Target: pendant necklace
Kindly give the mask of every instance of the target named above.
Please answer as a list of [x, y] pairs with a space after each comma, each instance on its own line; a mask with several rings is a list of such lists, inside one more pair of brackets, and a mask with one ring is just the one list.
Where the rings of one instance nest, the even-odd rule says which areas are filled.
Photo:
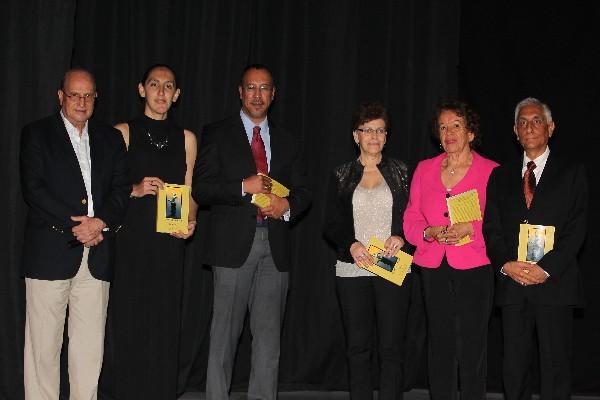
[[150, 142], [150, 144], [157, 148], [159, 150], [161, 150], [167, 146], [169, 137], [168, 132], [167, 134], [164, 138], [158, 141], [155, 141], [152, 136], [149, 130], [148, 132], [147, 130], [146, 134]]

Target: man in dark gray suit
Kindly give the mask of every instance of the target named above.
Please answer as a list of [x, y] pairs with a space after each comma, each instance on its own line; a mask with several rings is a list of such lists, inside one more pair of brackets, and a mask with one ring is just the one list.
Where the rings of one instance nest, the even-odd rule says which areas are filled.
[[[280, 345], [280, 335], [288, 286], [288, 272], [291, 266], [290, 253], [290, 224], [308, 207], [310, 196], [306, 184], [306, 174], [300, 139], [267, 117], [267, 113], [275, 95], [275, 88], [271, 74], [266, 66], [254, 64], [245, 68], [239, 88], [242, 107], [240, 113], [224, 120], [206, 126], [202, 132], [193, 183], [193, 196], [198, 204], [210, 206], [210, 224], [206, 254], [201, 261], [214, 266], [214, 300], [207, 377], [207, 400], [228, 400], [235, 353], [247, 310], [250, 312], [250, 326], [253, 338], [248, 399], [276, 400]], [[284, 199], [271, 193], [271, 182], [266, 174], [290, 188], [290, 195]], [[251, 203], [252, 194], [265, 193], [270, 199], [270, 206], [259, 209]]]

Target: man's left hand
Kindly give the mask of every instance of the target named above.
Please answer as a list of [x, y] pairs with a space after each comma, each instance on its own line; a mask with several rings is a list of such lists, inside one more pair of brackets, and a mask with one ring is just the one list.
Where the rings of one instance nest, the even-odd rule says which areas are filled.
[[192, 236], [195, 230], [196, 225], [196, 221], [188, 221], [188, 233], [185, 233], [181, 231], [173, 232], [169, 234], [172, 236], [181, 239], [187, 239]]
[[267, 195], [270, 199], [270, 205], [266, 207], [260, 209], [262, 213], [266, 216], [270, 218], [276, 219], [280, 219], [286, 211], [290, 208], [288, 200], [286, 198], [282, 198], [276, 195], [268, 193]]
[[96, 246], [102, 242], [103, 240], [103, 235], [101, 232], [99, 235], [87, 242], [83, 243], [84, 248], [85, 247], [89, 247]]
[[73, 221], [80, 222], [80, 224], [73, 227], [72, 230], [73, 234], [79, 242], [85, 244], [90, 242], [98, 237], [106, 226], [106, 225], [101, 219], [93, 217], [83, 216], [72, 216], [71, 218]]
[[536, 264], [530, 264], [530, 265], [527, 269], [527, 274], [529, 275], [539, 283], [543, 283], [547, 280], [548, 276], [545, 271], [545, 270]]

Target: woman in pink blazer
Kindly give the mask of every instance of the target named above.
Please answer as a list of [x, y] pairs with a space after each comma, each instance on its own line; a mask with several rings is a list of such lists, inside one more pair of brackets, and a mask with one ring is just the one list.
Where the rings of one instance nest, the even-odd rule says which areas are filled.
[[[485, 396], [486, 371], [487, 363], [487, 328], [493, 300], [493, 274], [488, 257], [482, 232], [482, 221], [451, 224], [448, 212], [447, 198], [473, 189], [477, 191], [482, 216], [485, 208], [487, 183], [491, 172], [498, 164], [479, 155], [471, 147], [480, 141], [479, 120], [478, 115], [463, 102], [441, 104], [436, 108], [433, 125], [435, 139], [439, 140], [444, 152], [436, 157], [421, 161], [418, 165], [412, 179], [409, 202], [404, 215], [404, 231], [406, 239], [416, 247], [413, 263], [420, 267], [423, 284], [428, 323], [429, 357], [429, 380], [432, 399], [455, 399], [460, 380], [461, 400], [482, 400]], [[471, 242], [461, 245], [456, 245], [466, 236], [470, 237]]]

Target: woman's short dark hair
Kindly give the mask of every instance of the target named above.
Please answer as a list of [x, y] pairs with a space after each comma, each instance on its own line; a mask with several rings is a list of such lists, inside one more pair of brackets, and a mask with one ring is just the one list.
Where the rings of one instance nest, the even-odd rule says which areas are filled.
[[438, 120], [443, 111], [449, 111], [453, 112], [458, 116], [464, 119], [467, 131], [472, 132], [474, 136], [473, 140], [470, 144], [471, 147], [476, 147], [481, 144], [481, 139], [482, 135], [480, 129], [480, 120], [479, 116], [466, 102], [458, 101], [452, 101], [439, 104], [435, 108], [432, 119], [432, 135], [438, 142], [440, 137], [439, 126]]
[[378, 119], [382, 119], [385, 123], [386, 130], [389, 128], [389, 123], [387, 110], [383, 104], [379, 102], [369, 102], [360, 104], [356, 109], [353, 115], [352, 124], [352, 130], [354, 131], [361, 125], [368, 122]]
[[174, 79], [175, 87], [177, 87], [177, 81], [176, 74], [173, 68], [170, 66], [166, 64], [154, 64], [147, 68], [142, 76], [142, 80], [141, 78], [140, 83], [143, 87], [144, 86], [150, 75], [153, 70], [158, 69], [160, 68], [169, 70], [173, 75]]

